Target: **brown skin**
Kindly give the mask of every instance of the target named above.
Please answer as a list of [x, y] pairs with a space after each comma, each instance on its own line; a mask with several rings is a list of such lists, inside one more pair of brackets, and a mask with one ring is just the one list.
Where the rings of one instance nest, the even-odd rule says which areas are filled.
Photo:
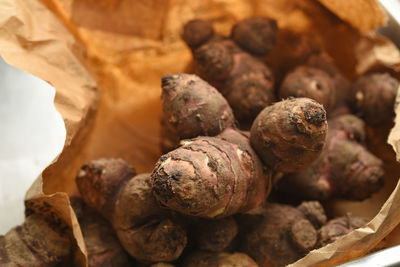
[[125, 251], [119, 242], [112, 227], [105, 219], [92, 209], [86, 208], [79, 218], [79, 222], [84, 239], [88, 255], [88, 263], [89, 267], [124, 267], [133, 266], [134, 262]]
[[272, 203], [246, 214], [237, 216], [238, 221], [240, 226], [241, 250], [246, 253], [255, 260], [260, 267], [264, 267], [284, 266], [299, 259], [316, 246], [317, 242], [317, 230], [301, 211], [291, 206], [280, 204], [272, 204]]
[[250, 132], [250, 141], [252, 146], [260, 156], [264, 163], [279, 172], [295, 172], [305, 168], [320, 155], [324, 147], [327, 128], [326, 113], [323, 107], [315, 101], [307, 98], [290, 98], [292, 99], [283, 100], [265, 108], [257, 117], [253, 123]]
[[[307, 169], [295, 174], [290, 174], [280, 180], [277, 186], [277, 190], [304, 199], [312, 199], [323, 200], [331, 198], [343, 198], [353, 200], [362, 200], [369, 197], [383, 186], [384, 173], [383, 168], [382, 161], [369, 152], [366, 148], [352, 139], [359, 128], [344, 130], [340, 127], [335, 129], [338, 124], [332, 123], [328, 133], [327, 144], [323, 152]], [[355, 124], [360, 120], [353, 116]], [[347, 121], [351, 118], [347, 116]]]
[[23, 224], [12, 229], [4, 236], [0, 236], [0, 266], [12, 267], [17, 266], [41, 266], [45, 267], [56, 266], [62, 266], [62, 264], [66, 264], [71, 255], [72, 249], [72, 244], [69, 237], [59, 229], [53, 228], [44, 217], [38, 214], [32, 214], [26, 218]]
[[243, 253], [231, 253], [233, 254], [225, 253], [217, 253], [201, 251], [198, 251], [191, 254], [185, 258], [182, 266], [189, 267], [223, 267], [227, 266], [234, 267], [259, 267], [250, 257]]
[[364, 75], [357, 79], [353, 86], [353, 105], [355, 112], [363, 118], [367, 124], [374, 125], [380, 125], [393, 122], [394, 116], [394, 105], [398, 87], [400, 86], [399, 81], [392, 77], [387, 73], [371, 73], [373, 74]]
[[214, 136], [218, 134], [224, 129], [233, 125], [235, 120], [232, 111], [224, 97], [213, 87], [195, 75], [185, 74], [163, 75], [162, 82], [162, 94], [161, 98], [163, 107], [163, 119], [169, 128], [169, 132], [175, 132], [180, 139], [189, 138], [193, 138], [199, 136]]
[[278, 32], [277, 24], [275, 20], [263, 17], [250, 17], [238, 22], [233, 26], [231, 34], [231, 38], [242, 48], [252, 54], [259, 56], [263, 56], [269, 53], [272, 48], [275, 44], [277, 40], [277, 30]]
[[[104, 206], [108, 207], [109, 213], [105, 214], [106, 217], [112, 224], [122, 245], [129, 254], [139, 261], [150, 262], [172, 261], [178, 258], [186, 245], [187, 239], [185, 230], [181, 223], [172, 218], [169, 213], [160, 207], [152, 195], [152, 190], [149, 183], [150, 178], [150, 174], [143, 174], [128, 178], [121, 187], [111, 193], [107, 192], [102, 193], [111, 197], [107, 198], [113, 203], [103, 203], [104, 197], [98, 197], [94, 199], [96, 201], [86, 201], [88, 195], [97, 195], [98, 191], [98, 182], [113, 174], [118, 174], [121, 176], [127, 176], [127, 171], [132, 175], [131, 169], [127, 163], [114, 160], [115, 159], [102, 159], [91, 162], [81, 168], [86, 171], [79, 171], [76, 181], [78, 187], [87, 205], [92, 207], [101, 212]], [[103, 169], [100, 173], [92, 170], [93, 165], [98, 169]]]
[[244, 212], [260, 205], [267, 196], [270, 177], [270, 172], [264, 169], [260, 161], [252, 150], [246, 137], [238, 132], [228, 129], [230, 138], [240, 140], [236, 145], [217, 137], [202, 137], [184, 141], [181, 147], [166, 154], [161, 157], [153, 170], [151, 182], [155, 197], [164, 205], [171, 209], [187, 215], [198, 216], [208, 218], [220, 218], [227, 217], [238, 212]]
[[191, 229], [193, 237], [196, 243], [197, 247], [201, 250], [209, 251], [214, 252], [220, 252], [224, 250], [229, 247], [233, 240], [236, 236], [238, 232], [238, 225], [233, 217], [228, 217], [218, 220], [211, 220], [201, 219], [196, 222]]
[[305, 216], [314, 226], [317, 230], [319, 228], [327, 222], [327, 217], [325, 213], [324, 209], [320, 203], [321, 202], [315, 201], [304, 201], [296, 208], [301, 211]]
[[198, 47], [206, 42], [213, 37], [214, 33], [213, 29], [212, 24], [207, 21], [198, 19], [195, 19], [190, 21], [185, 24], [183, 29], [182, 38], [191, 49], [194, 49]]
[[334, 106], [336, 102], [336, 92], [334, 80], [332, 79], [330, 75], [323, 70], [306, 66], [300, 66], [293, 71], [287, 74], [282, 83], [279, 92], [280, 98], [287, 98], [291, 96], [296, 97], [305, 97], [313, 99], [324, 106], [325, 110], [330, 111]]
[[157, 263], [150, 266], [151, 267], [174, 267], [174, 265], [167, 263]]
[[360, 217], [352, 217], [349, 216], [345, 217], [341, 217], [330, 220], [328, 223], [319, 229], [319, 236], [318, 247], [321, 247], [333, 242], [345, 235], [358, 228], [365, 226], [369, 221], [369, 219]]

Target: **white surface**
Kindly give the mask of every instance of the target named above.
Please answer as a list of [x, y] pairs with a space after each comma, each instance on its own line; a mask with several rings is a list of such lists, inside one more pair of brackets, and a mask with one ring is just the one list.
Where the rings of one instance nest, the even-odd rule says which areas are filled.
[[23, 201], [25, 193], [44, 168], [61, 152], [65, 138], [65, 127], [60, 115], [55, 109], [53, 103], [55, 91], [53, 87], [39, 78], [26, 73], [7, 64], [0, 57], [0, 234], [4, 234], [12, 227], [24, 221], [24, 206]]

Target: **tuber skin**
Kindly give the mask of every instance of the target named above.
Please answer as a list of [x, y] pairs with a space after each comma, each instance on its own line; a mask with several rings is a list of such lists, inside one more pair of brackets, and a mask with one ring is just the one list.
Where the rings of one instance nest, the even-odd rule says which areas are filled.
[[163, 151], [176, 147], [179, 139], [193, 138], [199, 136], [214, 136], [220, 133], [223, 129], [234, 126], [235, 120], [232, 110], [223, 96], [213, 87], [195, 75], [185, 74], [163, 75], [162, 82], [162, 95], [161, 97], [163, 109], [163, 115], [162, 126], [164, 135], [163, 140], [169, 140], [169, 144], [164, 141]]
[[12, 229], [4, 236], [0, 236], [0, 265], [5, 267], [24, 266], [41, 266], [45, 267], [56, 266], [62, 266], [68, 263], [72, 253], [72, 244], [69, 236], [57, 227], [51, 226], [47, 220], [42, 215], [36, 214], [32, 214], [26, 218], [23, 224]]
[[296, 97], [305, 97], [313, 99], [324, 106], [325, 110], [329, 113], [336, 103], [336, 90], [334, 81], [332, 77], [327, 73], [323, 70], [307, 66], [299, 66], [293, 71], [287, 74], [282, 83], [280, 87], [279, 94], [281, 98]]
[[186, 23], [183, 30], [182, 37], [182, 38], [188, 46], [192, 49], [194, 49], [198, 47], [206, 42], [214, 36], [214, 30], [211, 23], [207, 21], [199, 19], [195, 19]]
[[238, 225], [233, 217], [228, 217], [218, 220], [213, 220], [199, 219], [193, 226], [191, 230], [193, 238], [194, 239], [198, 249], [206, 251], [215, 252], [219, 252], [223, 251], [229, 247], [234, 239], [238, 233]]
[[381, 125], [387, 123], [392, 123], [394, 118], [394, 107], [397, 91], [399, 87], [399, 81], [394, 78], [388, 73], [373, 73], [371, 74], [364, 75], [357, 79], [353, 86], [353, 106], [356, 113], [364, 119], [367, 124], [372, 125]]
[[[260, 205], [264, 200], [269, 192], [270, 171], [265, 169], [250, 145], [247, 137], [243, 134], [231, 129], [227, 129], [218, 137], [200, 137], [182, 142], [182, 146], [162, 156], [157, 163], [152, 174], [151, 184], [156, 198], [163, 205], [171, 209], [187, 215], [197, 216], [207, 218], [220, 218], [227, 217], [238, 212], [245, 212]], [[238, 140], [236, 144], [226, 140]]]
[[120, 267], [134, 266], [134, 262], [125, 251], [119, 242], [112, 227], [101, 215], [91, 208], [85, 207], [81, 200], [77, 198], [71, 199], [71, 204], [78, 218], [80, 226], [87, 250], [88, 260], [88, 267]]
[[[82, 167], [77, 176], [76, 181], [79, 190], [87, 205], [94, 208], [98, 211], [102, 211], [103, 214], [112, 224], [122, 245], [131, 256], [140, 261], [147, 262], [166, 262], [175, 260], [179, 257], [186, 245], [187, 240], [186, 231], [182, 224], [177, 220], [167, 211], [161, 208], [153, 197], [150, 185], [150, 174], [142, 174], [134, 176], [135, 172], [127, 163], [119, 159], [98, 159], [90, 162]], [[110, 183], [109, 180], [113, 181], [113, 185], [119, 184], [119, 187], [109, 187]], [[106, 206], [108, 213], [103, 212]]]
[[246, 254], [237, 252], [232, 254], [228, 253], [217, 253], [201, 251], [196, 251], [191, 254], [185, 258], [182, 266], [189, 267], [223, 267], [227, 266], [232, 267], [258, 267], [257, 263]]
[[361, 217], [353, 217], [347, 216], [345, 217], [341, 217], [333, 219], [319, 229], [319, 237], [318, 246], [321, 247], [333, 242], [340, 238], [340, 237], [345, 235], [358, 228], [365, 226], [369, 221], [369, 219]]
[[[187, 45], [192, 48], [195, 72], [201, 77], [209, 82], [217, 88], [224, 96], [228, 101], [234, 112], [236, 119], [246, 128], [264, 107], [275, 101], [274, 87], [274, 79], [271, 70], [261, 61], [247, 52], [243, 51], [234, 41], [228, 38], [215, 35], [200, 46], [195, 48], [187, 41]], [[195, 27], [188, 27], [190, 29]]]
[[292, 98], [275, 103], [265, 108], [257, 117], [253, 123], [250, 132], [250, 141], [252, 146], [260, 156], [264, 163], [275, 170], [281, 172], [295, 172], [305, 168], [319, 156], [324, 147], [327, 129], [326, 113], [322, 105], [313, 100], [306, 98]]
[[[302, 212], [302, 209], [293, 207], [288, 205], [269, 203], [262, 207], [252, 211], [247, 214], [239, 215], [237, 217], [240, 227], [239, 233], [241, 242], [241, 251], [247, 254], [255, 260], [260, 267], [269, 266], [267, 267], [284, 266], [301, 258], [308, 252], [316, 247], [318, 239], [317, 230], [319, 228], [314, 227], [313, 223], [307, 219], [307, 215]], [[321, 214], [326, 217], [321, 205], [313, 203], [311, 204], [303, 203], [301, 207], [308, 206], [307, 214]], [[316, 207], [316, 211], [311, 210]]]
[[231, 38], [242, 48], [248, 52], [255, 55], [259, 56], [263, 56], [268, 54], [276, 43], [277, 39], [277, 32], [278, 30], [276, 21], [272, 19], [264, 17], [251, 17], [240, 21], [233, 26], [231, 33]]
[[[303, 199], [309, 199], [324, 200], [332, 198], [342, 198], [352, 200], [363, 200], [369, 197], [383, 186], [383, 178], [384, 174], [382, 161], [369, 152], [366, 148], [357, 142], [357, 139], [363, 139], [364, 133], [359, 126], [364, 124], [358, 118], [352, 115], [345, 115], [345, 121], [342, 116], [328, 122], [330, 126], [328, 133], [327, 143], [325, 148], [321, 155], [306, 169], [298, 173], [285, 175], [278, 183], [277, 190], [286, 194]], [[343, 121], [349, 125], [356, 125], [355, 127], [343, 128]]]

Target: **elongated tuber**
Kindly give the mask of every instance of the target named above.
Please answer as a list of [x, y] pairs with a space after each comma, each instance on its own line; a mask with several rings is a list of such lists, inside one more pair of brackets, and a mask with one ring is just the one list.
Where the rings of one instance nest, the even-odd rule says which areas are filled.
[[215, 253], [202, 251], [198, 251], [191, 254], [184, 259], [183, 266], [188, 267], [223, 267], [227, 266], [234, 267], [258, 267], [257, 263], [247, 255], [243, 253]]
[[[357, 117], [350, 115], [345, 115], [345, 120], [339, 116], [332, 122], [328, 132], [327, 144], [322, 154], [306, 169], [297, 173], [285, 175], [278, 183], [277, 190], [301, 198], [322, 200], [336, 197], [354, 200], [362, 200], [369, 197], [383, 186], [383, 178], [384, 174], [382, 161], [369, 152], [369, 151], [355, 140], [362, 139], [365, 133], [362, 132], [360, 126], [362, 123]], [[344, 122], [348, 125], [355, 125], [354, 127], [344, 128]]]
[[71, 198], [71, 204], [78, 218], [80, 226], [86, 246], [88, 259], [88, 266], [91, 267], [126, 267], [133, 266], [134, 262], [125, 251], [119, 242], [115, 233], [111, 225], [99, 214], [94, 210], [88, 207], [84, 207], [84, 203], [79, 203], [83, 201], [76, 198]]
[[[301, 209], [287, 205], [267, 203], [264, 207], [252, 211], [248, 214], [238, 215], [238, 221], [240, 226], [241, 250], [246, 253], [255, 260], [260, 267], [284, 266], [295, 261], [303, 256], [309, 251], [315, 248], [318, 240], [317, 229], [308, 219], [307, 214], [322, 214], [320, 216], [325, 216], [324, 212], [320, 204], [313, 203], [310, 205], [303, 203]], [[302, 211], [305, 205], [308, 206], [306, 215]], [[317, 211], [312, 211], [314, 207]]]
[[398, 80], [397, 80], [387, 73], [373, 73], [359, 77], [353, 86], [353, 92], [354, 96], [353, 103], [355, 111], [358, 114], [365, 120], [367, 124], [376, 125], [393, 122], [394, 116], [394, 106], [396, 95], [400, 85]]
[[162, 93], [163, 117], [162, 126], [166, 135], [162, 137], [165, 140], [170, 140], [171, 144], [165, 144], [164, 148], [174, 148], [177, 146], [176, 141], [185, 138], [193, 138], [199, 136], [214, 136], [220, 133], [224, 129], [234, 125], [235, 121], [232, 110], [223, 96], [213, 87], [195, 75], [185, 74], [175, 74], [173, 75], [167, 75], [162, 78]]
[[240, 21], [233, 26], [231, 34], [232, 39], [242, 48], [251, 53], [255, 55], [263, 56], [269, 53], [272, 48], [275, 44], [277, 39], [277, 30], [278, 30], [276, 21], [272, 19], [264, 17], [250, 17]]
[[324, 106], [325, 110], [329, 111], [333, 108], [336, 103], [336, 90], [334, 81], [329, 74], [324, 71], [323, 70], [306, 66], [300, 66], [293, 71], [286, 75], [281, 85], [279, 92], [281, 98], [287, 98], [291, 96], [296, 97], [305, 97], [313, 99]]
[[4, 236], [0, 236], [0, 265], [13, 267], [16, 266], [39, 266], [43, 267], [52, 266], [63, 266], [63, 264], [67, 264], [72, 254], [72, 243], [70, 237], [61, 229], [50, 224], [42, 215], [36, 214], [32, 214], [26, 218], [23, 224], [12, 229]]
[[362, 227], [368, 223], [369, 219], [361, 217], [355, 217], [348, 216], [344, 217], [341, 217], [333, 219], [319, 229], [319, 237], [318, 246], [322, 247], [337, 240], [342, 236], [347, 234], [356, 229]]
[[98, 159], [90, 162], [82, 167], [77, 176], [76, 181], [79, 190], [86, 204], [101, 212], [112, 224], [122, 245], [129, 254], [139, 261], [152, 262], [172, 261], [178, 258], [186, 245], [187, 239], [185, 230], [181, 223], [170, 216], [169, 212], [161, 208], [153, 197], [151, 188], [149, 183], [150, 179], [150, 174], [143, 174], [134, 176], [135, 172], [127, 163], [122, 160], [112, 159]]
[[323, 107], [315, 101], [307, 98], [290, 98], [292, 99], [283, 100], [265, 108], [257, 117], [253, 123], [250, 133], [250, 141], [252, 145], [266, 165], [280, 172], [294, 172], [305, 168], [320, 155], [324, 146], [327, 128], [326, 113]]
[[[270, 174], [268, 170], [264, 170], [263, 166], [255, 153], [252, 149], [246, 136], [231, 129], [227, 129], [228, 133], [222, 134], [226, 140], [216, 137], [201, 137], [184, 141], [182, 146], [162, 156], [157, 163], [153, 171], [151, 182], [155, 197], [164, 205], [171, 209], [184, 214], [209, 218], [223, 218], [238, 212], [244, 212], [260, 205], [264, 200], [268, 192], [267, 185], [269, 186]], [[226, 141], [228, 138], [241, 140], [236, 144]]]

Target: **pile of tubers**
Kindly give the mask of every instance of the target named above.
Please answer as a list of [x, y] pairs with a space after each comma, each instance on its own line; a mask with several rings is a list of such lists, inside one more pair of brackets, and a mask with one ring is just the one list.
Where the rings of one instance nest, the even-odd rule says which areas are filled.
[[[284, 266], [301, 258], [310, 251], [333, 242], [351, 231], [368, 223], [370, 218], [351, 217], [329, 218], [322, 204], [331, 199], [338, 198], [361, 201], [368, 198], [383, 186], [384, 174], [382, 161], [370, 152], [366, 146], [366, 125], [380, 125], [393, 121], [394, 100], [400, 83], [387, 73], [371, 73], [358, 78], [353, 84], [343, 76], [330, 58], [323, 53], [313, 55], [279, 80], [274, 77], [274, 72], [262, 59], [276, 44], [278, 28], [274, 20], [261, 17], [251, 17], [238, 22], [232, 29], [230, 37], [217, 35], [209, 22], [201, 20], [190, 21], [184, 26], [182, 37], [192, 52], [194, 63], [193, 74], [173, 74], [162, 77], [162, 140], [160, 145], [163, 152], [151, 173], [137, 174], [134, 168], [122, 159], [106, 158], [93, 160], [82, 166], [76, 177], [76, 183], [81, 195], [79, 199], [71, 199], [71, 204], [79, 221], [87, 249], [89, 266], [238, 266]], [[29, 215], [24, 224], [13, 229], [4, 236], [0, 236], [0, 266], [46, 266], [65, 266], [72, 253], [72, 242], [67, 233], [37, 214]], [[45, 235], [38, 232], [37, 223], [47, 230]]]

